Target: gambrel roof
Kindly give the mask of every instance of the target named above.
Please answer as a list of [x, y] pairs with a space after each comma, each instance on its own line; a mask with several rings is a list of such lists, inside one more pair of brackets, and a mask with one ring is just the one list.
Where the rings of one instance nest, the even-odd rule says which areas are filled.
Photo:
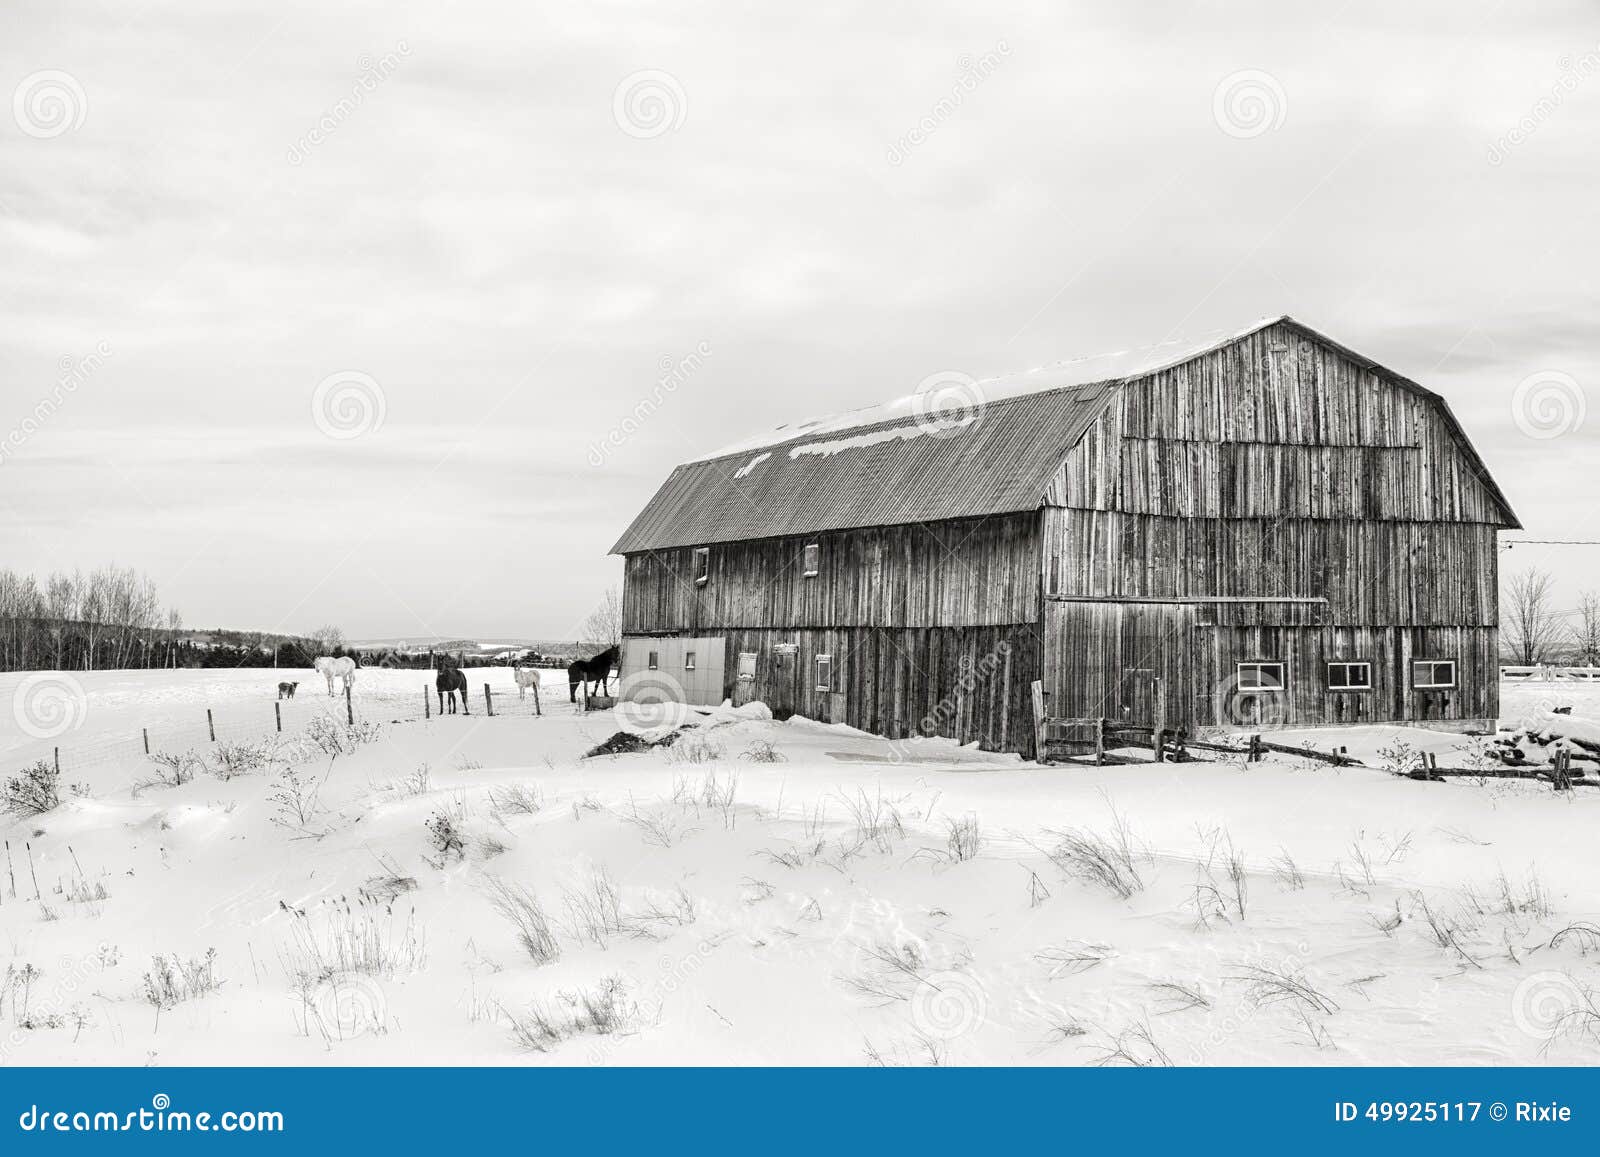
[[1038, 508], [1065, 456], [1126, 383], [1180, 365], [1276, 325], [1287, 325], [1435, 404], [1461, 446], [1468, 465], [1487, 488], [1509, 527], [1521, 525], [1442, 398], [1287, 317], [1276, 317], [1208, 339], [1074, 360], [1025, 374], [976, 382], [951, 375], [934, 380], [931, 394], [913, 395], [876, 407], [788, 425], [677, 467], [612, 549], [617, 554], [863, 527], [907, 524], [1020, 512]]

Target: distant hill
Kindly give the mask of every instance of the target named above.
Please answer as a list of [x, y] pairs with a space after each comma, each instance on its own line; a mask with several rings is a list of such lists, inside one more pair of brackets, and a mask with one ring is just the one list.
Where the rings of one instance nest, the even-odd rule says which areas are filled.
[[454, 637], [419, 635], [404, 637], [357, 639], [346, 642], [346, 648], [365, 651], [393, 651], [401, 653], [424, 653], [429, 650], [476, 655], [489, 655], [510, 652], [538, 651], [542, 653], [561, 653], [581, 647], [578, 643], [568, 640], [544, 640], [502, 635], [490, 635], [471, 637]]

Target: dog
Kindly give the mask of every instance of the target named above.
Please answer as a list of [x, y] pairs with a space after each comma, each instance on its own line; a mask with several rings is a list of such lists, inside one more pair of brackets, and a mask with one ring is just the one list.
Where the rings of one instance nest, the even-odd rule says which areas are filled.
[[290, 699], [294, 698], [298, 682], [279, 682], [277, 686], [279, 699]]

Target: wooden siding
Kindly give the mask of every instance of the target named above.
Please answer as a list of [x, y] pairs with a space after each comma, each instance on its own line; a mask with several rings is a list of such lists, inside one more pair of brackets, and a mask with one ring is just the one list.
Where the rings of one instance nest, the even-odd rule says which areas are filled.
[[[1174, 726], [1290, 726], [1406, 720], [1473, 720], [1493, 718], [1498, 712], [1497, 631], [1481, 627], [1258, 626], [1254, 627], [1205, 627], [1199, 622], [1199, 606], [1048, 602], [1045, 611], [1043, 660], [1051, 714], [1070, 717], [1104, 716], [1149, 723], [1156, 693], [1164, 700], [1167, 720]], [[1288, 688], [1281, 696], [1250, 697], [1235, 690], [1236, 663], [1273, 660], [1287, 664]], [[1411, 687], [1410, 660], [1427, 658], [1457, 661], [1457, 687], [1448, 691], [1417, 690]], [[1371, 662], [1374, 688], [1364, 691], [1339, 692], [1328, 690], [1325, 665], [1334, 659]]]
[[[734, 630], [726, 635], [727, 695], [737, 701], [762, 700], [781, 718], [793, 715], [846, 724], [897, 740], [936, 735], [980, 745], [984, 750], [1017, 752], [1031, 758], [1035, 750], [1030, 686], [1040, 675], [1041, 645], [1036, 625], [948, 628], [847, 628], [820, 630]], [[747, 688], [737, 686], [738, 654], [756, 654], [756, 679]], [[832, 687], [827, 691], [818, 690], [815, 679], [817, 655], [832, 657]]]
[[[706, 583], [693, 582], [692, 547], [632, 554], [626, 558], [623, 619], [625, 633], [715, 633], [738, 628], [922, 627], [996, 625], [1037, 622], [1039, 593], [1039, 512], [750, 541], [712, 546]], [[819, 574], [809, 578], [803, 574], [803, 548], [812, 541], [820, 545]]]
[[[1428, 523], [1295, 519], [1187, 519], [1053, 508], [1044, 511], [1043, 536], [1047, 593], [1102, 596], [1234, 596], [1321, 597], [1329, 601], [1314, 622], [1337, 624], [1462, 626], [1493, 627], [1497, 624], [1496, 546], [1494, 526], [1474, 523]], [[1213, 608], [1218, 623], [1293, 622], [1302, 609], [1280, 604], [1244, 604]]]
[[1456, 435], [1452, 420], [1436, 401], [1329, 348], [1287, 325], [1273, 326], [1184, 365], [1130, 381], [1069, 454], [1046, 494], [1049, 504], [1183, 517], [1296, 517], [1465, 522], [1512, 525], [1515, 520], [1481, 473], [1475, 454]]

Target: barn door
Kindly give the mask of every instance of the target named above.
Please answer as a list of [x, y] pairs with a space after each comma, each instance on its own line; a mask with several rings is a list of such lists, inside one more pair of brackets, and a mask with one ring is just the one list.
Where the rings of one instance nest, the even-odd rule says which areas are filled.
[[767, 704], [777, 720], [789, 719], [799, 707], [799, 676], [800, 657], [797, 644], [777, 643], [768, 657]]

